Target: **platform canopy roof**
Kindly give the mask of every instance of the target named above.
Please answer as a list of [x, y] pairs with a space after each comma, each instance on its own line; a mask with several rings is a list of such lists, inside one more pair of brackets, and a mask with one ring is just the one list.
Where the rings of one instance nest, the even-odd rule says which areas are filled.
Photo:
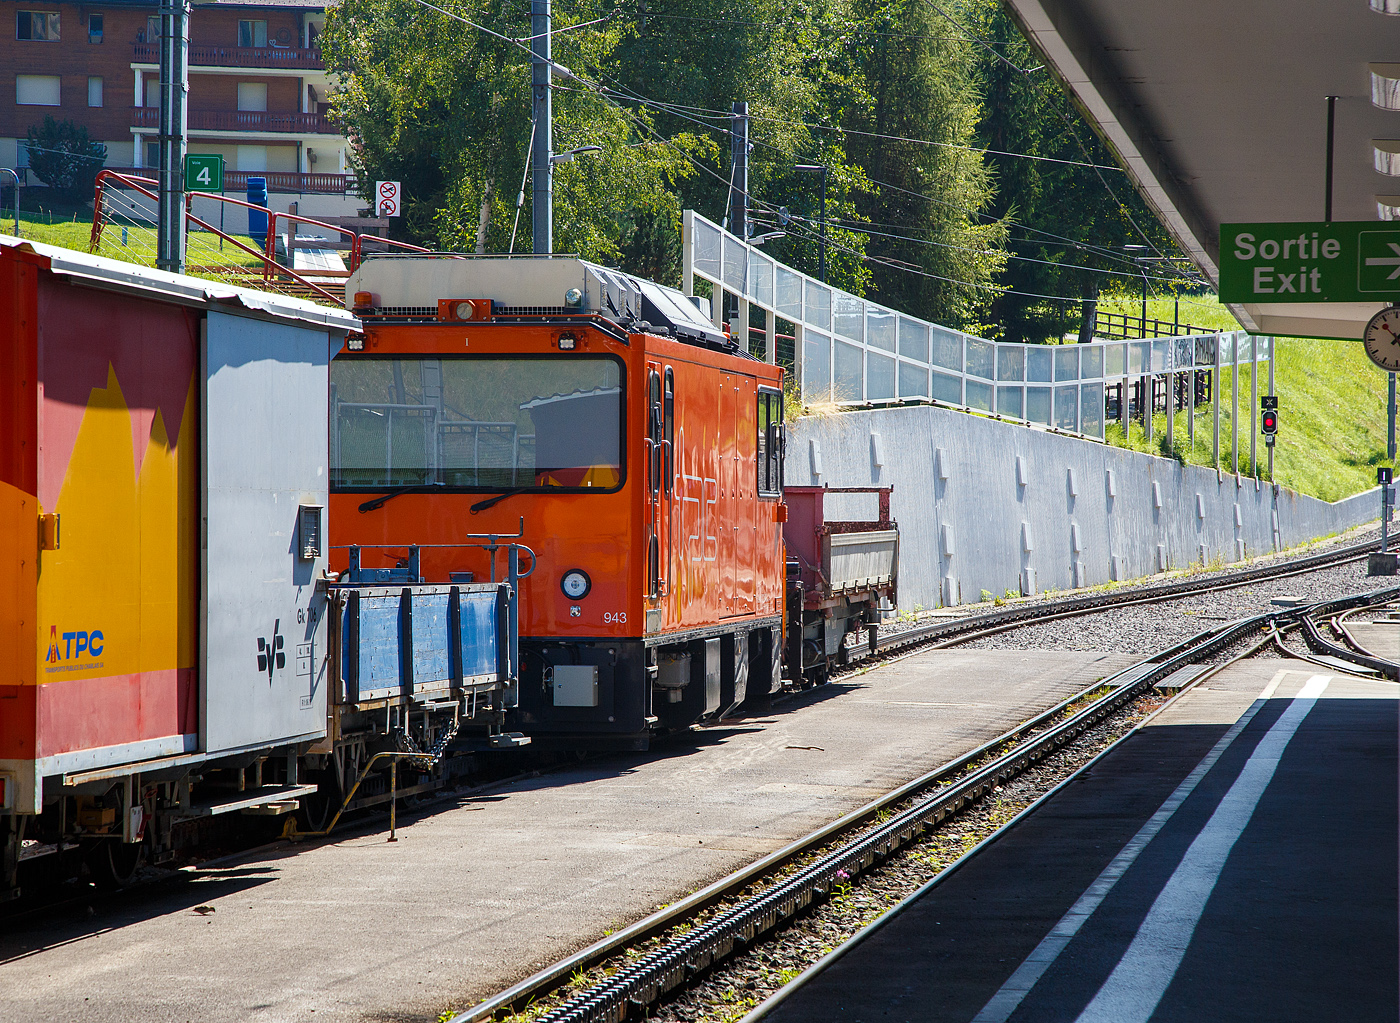
[[[1188, 254], [1212, 280], [1218, 280], [1219, 228], [1222, 223], [1324, 220], [1327, 97], [1336, 95], [1333, 220], [1379, 220], [1378, 197], [1390, 197], [1400, 207], [1400, 178], [1378, 173], [1374, 140], [1400, 148], [1400, 111], [1382, 109], [1372, 103], [1372, 65], [1400, 65], [1400, 15], [1399, 0], [1005, 0], [1007, 7], [1123, 161], [1138, 188]], [[1359, 338], [1379, 303], [1232, 305], [1244, 327], [1262, 334]], [[1400, 157], [1391, 166], [1400, 175]]]

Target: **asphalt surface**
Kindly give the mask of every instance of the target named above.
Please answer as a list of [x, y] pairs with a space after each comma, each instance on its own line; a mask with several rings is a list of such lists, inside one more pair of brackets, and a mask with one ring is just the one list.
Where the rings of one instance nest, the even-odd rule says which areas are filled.
[[1395, 1020], [1400, 1013], [1397, 883], [1397, 734], [1400, 688], [1284, 661], [1253, 660], [1231, 667], [1192, 692], [1011, 828], [754, 1013], [767, 1022], [1038, 1021], [1238, 1021]]
[[465, 798], [456, 806], [400, 821], [399, 842], [388, 844], [384, 830], [349, 832], [318, 844], [282, 845], [188, 874], [181, 882], [58, 910], [0, 932], [0, 1022], [79, 1018], [84, 1023], [280, 1023], [284, 1021], [432, 1021], [446, 1009], [462, 1009], [565, 955], [976, 746], [1133, 661], [1120, 653], [946, 650], [925, 652], [803, 694], [769, 717], [708, 728], [650, 753], [604, 758]]

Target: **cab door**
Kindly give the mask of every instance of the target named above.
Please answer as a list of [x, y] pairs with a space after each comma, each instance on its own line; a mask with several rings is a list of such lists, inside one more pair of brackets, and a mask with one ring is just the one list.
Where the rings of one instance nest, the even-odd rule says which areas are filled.
[[739, 402], [738, 397], [739, 381], [736, 375], [726, 373], [721, 376], [717, 428], [718, 474], [718, 512], [715, 532], [718, 540], [718, 564], [722, 615], [729, 617], [743, 612], [739, 604], [737, 535], [738, 529], [738, 461], [739, 455], [738, 432]]
[[671, 554], [671, 507], [673, 498], [674, 458], [674, 377], [672, 369], [649, 361], [647, 377], [646, 432], [645, 442], [647, 457], [646, 501], [645, 589], [648, 609], [647, 632], [656, 631], [661, 625], [661, 600], [670, 594], [673, 568]]

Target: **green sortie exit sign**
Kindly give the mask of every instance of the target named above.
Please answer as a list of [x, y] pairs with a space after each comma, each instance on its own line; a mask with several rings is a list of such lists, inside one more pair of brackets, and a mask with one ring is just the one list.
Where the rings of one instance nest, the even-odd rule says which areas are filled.
[[1400, 222], [1393, 228], [1382, 222], [1364, 222], [1222, 224], [1220, 231], [1220, 302], [1238, 303], [1383, 302], [1400, 298]]

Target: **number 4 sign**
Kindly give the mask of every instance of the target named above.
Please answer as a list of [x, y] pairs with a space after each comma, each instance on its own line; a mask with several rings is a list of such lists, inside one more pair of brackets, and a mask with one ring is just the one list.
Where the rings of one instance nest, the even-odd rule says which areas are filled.
[[378, 181], [376, 185], [375, 198], [375, 209], [378, 217], [396, 217], [401, 215], [401, 196], [400, 181]]
[[185, 160], [185, 190], [190, 191], [219, 192], [223, 190], [223, 156], [215, 154], [188, 154]]

